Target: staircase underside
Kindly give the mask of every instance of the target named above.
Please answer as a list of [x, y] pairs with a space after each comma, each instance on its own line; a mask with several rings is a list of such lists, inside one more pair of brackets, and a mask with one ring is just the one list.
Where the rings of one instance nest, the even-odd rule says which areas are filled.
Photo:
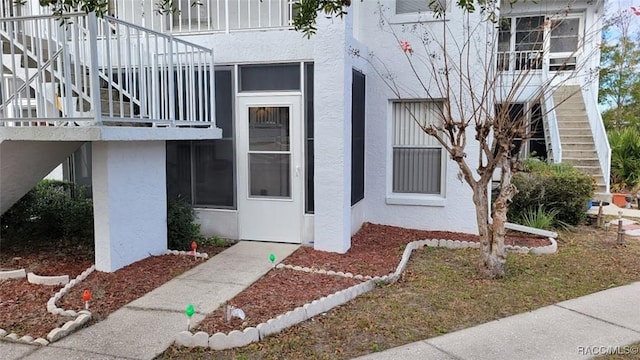
[[7, 210], [51, 171], [69, 157], [79, 146], [88, 141], [96, 142], [107, 141], [147, 141], [219, 139], [222, 131], [216, 128], [149, 128], [117, 126], [65, 127], [44, 126], [24, 127], [6, 127], [0, 127], [0, 214]]
[[83, 143], [76, 141], [12, 141], [0, 140], [0, 215], [8, 209], [33, 187], [45, 176], [73, 153]]

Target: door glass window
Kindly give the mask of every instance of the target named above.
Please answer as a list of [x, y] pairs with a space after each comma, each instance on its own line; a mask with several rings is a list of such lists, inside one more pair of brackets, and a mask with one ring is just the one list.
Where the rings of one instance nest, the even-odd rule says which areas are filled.
[[249, 130], [249, 193], [251, 197], [264, 197], [291, 198], [291, 193], [290, 173], [291, 165], [290, 138], [290, 107], [250, 107], [248, 112]]
[[251, 107], [249, 110], [249, 151], [289, 151], [289, 107]]

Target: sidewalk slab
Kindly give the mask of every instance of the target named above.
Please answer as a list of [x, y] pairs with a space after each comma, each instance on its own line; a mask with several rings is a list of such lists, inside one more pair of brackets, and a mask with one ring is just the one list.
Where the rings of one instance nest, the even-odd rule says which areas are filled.
[[640, 282], [610, 289], [575, 299], [569, 300], [557, 304], [558, 306], [578, 312], [599, 319], [612, 323], [637, 331], [640, 339]]
[[394, 348], [381, 352], [371, 354], [356, 358], [359, 360], [387, 360], [412, 359], [421, 360], [425, 359], [434, 360], [457, 360], [457, 359], [437, 349], [433, 346], [423, 341], [412, 343], [407, 345]]
[[[185, 313], [146, 310], [148, 311], [133, 310], [125, 307], [111, 314], [107, 319], [75, 333], [47, 347], [52, 347], [104, 355], [118, 358], [139, 359], [152, 359], [171, 345], [177, 332], [187, 330], [187, 319]], [[204, 315], [195, 314], [192, 319], [194, 324], [204, 320]]]
[[640, 333], [614, 325], [553, 305], [530, 312], [509, 317], [427, 340], [426, 342], [459, 359], [469, 360], [528, 359], [566, 360], [575, 359], [587, 359], [593, 356], [583, 349], [595, 346], [618, 346], [640, 340]]
[[170, 282], [125, 306], [125, 308], [146, 309], [170, 311], [183, 314], [186, 308], [190, 304], [194, 305], [196, 313], [207, 314], [214, 311], [221, 304], [230, 299], [243, 290], [245, 286], [241, 285], [225, 283], [197, 281], [182, 279], [176, 279]]
[[299, 245], [289, 244], [248, 241], [242, 241], [238, 243], [213, 257], [213, 261], [210, 260], [201, 265], [182, 274], [176, 279], [184, 279], [210, 281], [215, 281], [238, 284], [248, 286], [257, 280], [263, 275], [270, 270], [273, 266], [268, 257], [272, 252], [276, 257], [276, 264], [280, 262], [300, 247]]
[[52, 360], [56, 359], [73, 360], [136, 360], [131, 358], [117, 357], [103, 354], [58, 348], [50, 345], [26, 357], [19, 359], [22, 360]]
[[21, 359], [30, 353], [34, 352], [40, 348], [39, 346], [29, 345], [6, 341], [0, 341], [0, 359], [5, 360], [14, 360]]

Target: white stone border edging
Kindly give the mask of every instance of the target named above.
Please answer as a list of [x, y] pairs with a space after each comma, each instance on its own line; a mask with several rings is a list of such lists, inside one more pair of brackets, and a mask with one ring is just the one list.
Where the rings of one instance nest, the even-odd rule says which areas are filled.
[[29, 283], [48, 286], [59, 285], [65, 285], [69, 283], [69, 275], [49, 276], [44, 276], [38, 275], [30, 271], [27, 275], [27, 279]]
[[62, 276], [39, 276], [32, 273], [26, 274], [30, 283], [46, 285], [58, 285], [60, 280], [66, 276], [67, 282], [56, 294], [47, 301], [47, 311], [55, 315], [74, 317], [74, 319], [66, 322], [60, 327], [55, 328], [48, 333], [47, 339], [41, 338], [34, 339], [32, 336], [28, 335], [21, 336], [14, 333], [8, 333], [5, 329], [0, 329], [0, 340], [8, 340], [27, 344], [45, 346], [66, 336], [89, 321], [91, 318], [91, 313], [86, 310], [76, 312], [72, 310], [65, 310], [57, 307], [55, 303], [75, 285], [86, 278], [89, 274], [95, 270], [95, 264], [80, 274], [74, 280], [68, 281], [68, 275]]
[[[420, 247], [424, 246], [433, 247], [442, 247], [451, 249], [472, 248], [479, 248], [480, 242], [439, 239], [432, 239], [430, 240], [424, 240], [414, 241], [407, 244], [407, 248], [412, 244], [417, 243]], [[311, 273], [315, 273], [352, 278], [360, 280], [367, 280], [375, 278], [368, 275], [353, 274], [348, 272], [336, 272], [336, 271], [305, 267], [280, 263], [276, 267]], [[539, 247], [529, 247], [509, 245], [505, 245], [505, 250], [518, 253], [529, 253], [538, 255], [543, 254], [551, 254], [557, 252], [557, 241], [549, 236], [550, 245]], [[404, 255], [398, 266], [402, 265], [403, 270], [406, 265], [401, 262], [404, 261]]]
[[[91, 312], [87, 310], [83, 310], [76, 312], [73, 310], [67, 310], [57, 307], [56, 302], [71, 290], [71, 288], [88, 277], [95, 269], [95, 265], [92, 265], [73, 280], [69, 281], [68, 275], [60, 276], [39, 276], [33, 273], [26, 274], [24, 269], [5, 271], [0, 271], [0, 279], [22, 278], [26, 277], [30, 283], [46, 285], [61, 285], [64, 283], [66, 285], [50, 298], [47, 303], [47, 311], [55, 315], [74, 317], [74, 319], [66, 322], [60, 327], [57, 327], [51, 330], [46, 337], [48, 339], [40, 338], [35, 339], [31, 336], [27, 335], [21, 336], [14, 333], [9, 333], [5, 330], [0, 328], [0, 340], [6, 340], [28, 344], [35, 345], [45, 346], [52, 342], [57, 341], [67, 336], [88, 322], [91, 318]], [[168, 250], [165, 254], [194, 256], [193, 252]], [[199, 258], [208, 259], [208, 254], [196, 252], [194, 257]]]
[[26, 273], [25, 269], [17, 269], [15, 270], [10, 270], [0, 271], [0, 280], [15, 279], [25, 278], [26, 277]]
[[208, 259], [209, 257], [207, 253], [201, 253], [196, 251], [194, 256], [194, 251], [185, 251], [171, 250], [167, 250], [164, 255], [183, 255], [198, 258]]
[[0, 340], [7, 340], [24, 344], [45, 346], [52, 342], [55, 342], [68, 335], [88, 322], [91, 318], [91, 313], [86, 310], [81, 310], [75, 319], [65, 322], [61, 327], [57, 327], [50, 331], [46, 337], [48, 339], [40, 338], [35, 339], [31, 336], [27, 335], [21, 336], [15, 333], [8, 333], [5, 329], [0, 329]]
[[76, 317], [78, 314], [75, 310], [67, 310], [57, 307], [56, 302], [65, 295], [69, 292], [72, 287], [84, 280], [95, 270], [95, 265], [93, 265], [84, 271], [73, 280], [69, 282], [49, 299], [47, 303], [47, 311], [53, 314], [72, 317]]
[[[177, 334], [174, 341], [177, 345], [188, 347], [208, 347], [214, 350], [221, 350], [245, 346], [259, 341], [270, 335], [278, 333], [285, 329], [323, 313], [333, 308], [344, 304], [360, 295], [370, 291], [379, 283], [392, 283], [397, 281], [406, 268], [409, 259], [413, 251], [425, 247], [442, 247], [451, 249], [476, 248], [480, 246], [479, 242], [460, 241], [456, 240], [433, 239], [427, 240], [414, 241], [407, 244], [400, 261], [394, 273], [379, 277], [356, 275], [349, 273], [337, 272], [305, 267], [278, 264], [277, 268], [285, 268], [298, 271], [311, 272], [358, 279], [369, 279], [364, 282], [339, 291], [333, 294], [320, 298], [254, 327], [247, 327], [241, 331], [233, 330], [227, 334], [219, 332], [209, 337], [208, 333], [200, 331], [194, 334], [189, 331], [182, 331]], [[526, 247], [506, 245], [506, 250], [520, 253], [543, 254], [549, 254], [557, 252], [557, 243], [554, 238], [549, 237], [551, 244], [543, 247]]]

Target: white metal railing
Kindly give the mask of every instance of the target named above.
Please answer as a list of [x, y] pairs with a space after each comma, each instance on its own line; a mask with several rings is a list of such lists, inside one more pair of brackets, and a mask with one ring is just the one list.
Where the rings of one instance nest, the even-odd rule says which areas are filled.
[[[0, 75], [3, 98], [0, 107], [0, 125], [32, 126], [37, 125], [72, 125], [80, 123], [123, 122], [141, 122], [156, 125], [164, 124], [170, 126], [201, 124], [215, 126], [213, 50], [107, 16], [103, 19], [97, 19], [94, 14], [69, 14], [65, 25], [61, 26], [56, 18], [50, 15], [0, 17], [0, 39], [4, 45]], [[3, 6], [0, 10], [0, 15], [16, 14]]]
[[497, 52], [497, 70], [502, 71], [539, 70], [543, 68], [543, 50], [535, 50], [531, 51], [519, 51]]
[[169, 121], [173, 124], [190, 123], [194, 121], [213, 122], [215, 113], [214, 78], [214, 57], [213, 50], [164, 34], [108, 16], [97, 20], [97, 31], [102, 37], [92, 39], [89, 30], [83, 34], [89, 44], [96, 44], [98, 73], [104, 89], [102, 114], [108, 119], [123, 118], [137, 119], [143, 122], [151, 121], [156, 123]]
[[556, 115], [555, 106], [553, 100], [552, 92], [546, 92], [543, 94], [542, 105], [542, 109], [544, 116], [543, 118], [545, 122], [545, 128], [548, 133], [548, 137], [550, 142], [547, 147], [550, 148], [551, 153], [547, 155], [549, 156], [555, 164], [562, 162], [562, 147], [558, 123]]
[[[0, 123], [18, 126], [39, 126], [50, 122], [33, 121], [34, 119], [51, 120], [53, 125], [59, 125], [62, 117], [76, 117], [77, 102], [90, 100], [88, 79], [84, 75], [89, 67], [73, 60], [69, 50], [75, 42], [67, 42], [69, 28], [61, 27], [57, 21], [51, 17], [23, 16], [14, 16], [0, 19], [0, 40], [3, 44], [2, 65], [0, 68], [0, 79], [2, 79], [2, 104], [0, 108]], [[3, 6], [2, 10], [6, 16], [7, 8]]]
[[585, 103], [586, 111], [592, 132], [599, 161], [603, 176], [606, 189], [606, 193], [610, 193], [610, 176], [611, 154], [611, 150], [606, 132], [597, 103], [597, 100], [593, 94], [593, 92], [583, 90], [581, 92]]
[[175, 11], [159, 11], [158, 2], [150, 0], [114, 0], [112, 4], [111, 14], [116, 17], [157, 31], [174, 33], [224, 31], [288, 28], [292, 27], [292, 20], [295, 14], [295, 3], [299, 0], [175, 0]]

